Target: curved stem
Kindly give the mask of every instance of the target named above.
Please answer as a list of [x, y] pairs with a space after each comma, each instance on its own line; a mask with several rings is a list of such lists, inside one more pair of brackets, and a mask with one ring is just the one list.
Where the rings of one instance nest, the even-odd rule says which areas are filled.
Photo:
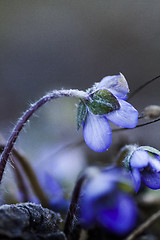
[[85, 174], [83, 174], [78, 180], [76, 184], [75, 185], [72, 195], [72, 197], [70, 205], [65, 222], [64, 228], [64, 232], [68, 240], [72, 240], [72, 236], [71, 236], [74, 229], [74, 223], [76, 214], [77, 206], [81, 190], [83, 184], [86, 179], [87, 175]]
[[64, 232], [68, 240], [70, 240], [79, 239], [80, 231], [81, 231], [81, 227], [79, 223], [79, 219], [77, 217], [77, 209], [79, 209], [79, 208], [78, 204], [81, 192], [83, 186], [87, 180], [91, 179], [98, 174], [100, 173], [99, 168], [95, 167], [90, 167], [85, 170], [85, 171], [79, 178], [76, 183], [72, 194], [70, 206], [68, 211], [64, 226]]
[[81, 98], [84, 99], [88, 99], [88, 95], [86, 92], [77, 90], [71, 90], [56, 90], [51, 92], [44, 96], [36, 102], [33, 104], [31, 104], [30, 108], [26, 111], [18, 121], [13, 130], [10, 137], [9, 138], [3, 152], [2, 152], [0, 164], [0, 184], [1, 182], [4, 171], [9, 155], [10, 154], [20, 132], [28, 120], [42, 105], [51, 100], [62, 97], [66, 96], [71, 97]]

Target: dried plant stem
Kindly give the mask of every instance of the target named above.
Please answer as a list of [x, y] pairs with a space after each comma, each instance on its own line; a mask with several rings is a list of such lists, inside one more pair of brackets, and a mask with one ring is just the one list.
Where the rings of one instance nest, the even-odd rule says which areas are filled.
[[22, 197], [22, 202], [29, 202], [30, 198], [29, 200], [29, 192], [25, 182], [24, 177], [23, 170], [22, 172], [17, 163], [17, 162], [16, 158], [12, 155], [9, 156], [11, 157], [9, 157], [13, 167], [14, 167], [14, 170], [17, 182], [18, 188], [21, 193]]
[[[18, 162], [22, 168], [22, 169], [26, 175], [28, 180], [29, 181], [33, 191], [40, 201], [43, 207], [49, 207], [49, 202], [47, 197], [39, 183], [39, 182], [34, 171], [26, 158], [22, 155], [15, 149], [13, 147], [12, 152], [12, 154], [14, 158], [11, 158], [14, 165], [15, 164], [16, 166], [16, 162]], [[1, 153], [5, 146], [5, 145], [0, 144], [0, 151]], [[21, 180], [21, 185], [22, 183], [22, 178]]]
[[4, 171], [9, 155], [11, 152], [15, 142], [17, 138], [25, 124], [32, 115], [43, 105], [51, 100], [66, 96], [71, 97], [81, 98], [84, 99], [88, 99], [88, 95], [86, 92], [77, 90], [71, 90], [56, 90], [49, 93], [44, 96], [36, 102], [33, 104], [31, 104], [30, 108], [26, 111], [18, 121], [13, 130], [8, 140], [3, 152], [2, 152], [0, 164], [0, 184], [2, 179], [2, 178]]
[[150, 217], [136, 229], [124, 240], [132, 240], [136, 238], [136, 237], [142, 233], [157, 220], [160, 218], [160, 210], [157, 211], [157, 212]]
[[49, 207], [49, 201], [41, 186], [40, 185], [35, 173], [31, 166], [25, 157], [20, 154], [19, 152], [14, 149], [12, 150], [13, 154], [20, 164], [27, 177], [27, 178], [29, 181], [33, 190], [33, 191], [40, 201], [43, 207]]

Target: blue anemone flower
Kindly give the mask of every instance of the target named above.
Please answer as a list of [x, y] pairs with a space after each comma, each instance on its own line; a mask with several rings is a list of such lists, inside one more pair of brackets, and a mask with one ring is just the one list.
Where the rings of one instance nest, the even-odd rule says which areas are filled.
[[122, 176], [119, 171], [114, 169], [114, 171], [110, 171], [102, 172], [98, 173], [95, 177], [89, 180], [84, 187], [80, 201], [80, 211], [81, 223], [85, 228], [90, 229], [97, 226], [101, 227], [106, 230], [115, 234], [123, 235], [129, 232], [135, 225], [137, 218], [137, 208], [135, 203], [128, 191], [131, 190], [128, 178]]
[[49, 204], [51, 209], [56, 212], [60, 212], [63, 213], [67, 211], [69, 204], [69, 202], [66, 198], [65, 200], [64, 191], [61, 185], [55, 180], [53, 176], [46, 172], [44, 172], [44, 176], [40, 176], [39, 179], [41, 185], [49, 200]]
[[[97, 152], [103, 152], [107, 150], [110, 146], [112, 141], [112, 131], [108, 120], [121, 127], [128, 128], [132, 128], [136, 127], [138, 120], [138, 112], [132, 105], [125, 101], [127, 97], [127, 93], [129, 92], [129, 88], [126, 80], [124, 76], [120, 72], [120, 75], [104, 77], [100, 82], [95, 84], [92, 89], [88, 90], [91, 98], [91, 104], [84, 102], [83, 116], [86, 116], [80, 120], [82, 120], [83, 130], [84, 139], [87, 145], [93, 150]], [[96, 95], [95, 99], [93, 100], [94, 94], [98, 93], [105, 90], [106, 91], [105, 96], [101, 97]], [[95, 111], [95, 107], [97, 108]]]
[[125, 166], [129, 171], [132, 177], [135, 186], [135, 190], [137, 193], [139, 189], [141, 184], [141, 181], [148, 187], [152, 189], [160, 189], [160, 151], [154, 148], [147, 146], [143, 146], [139, 147], [136, 145], [128, 145], [122, 149], [122, 154], [125, 150], [126, 151], [126, 155], [124, 160], [124, 164]]

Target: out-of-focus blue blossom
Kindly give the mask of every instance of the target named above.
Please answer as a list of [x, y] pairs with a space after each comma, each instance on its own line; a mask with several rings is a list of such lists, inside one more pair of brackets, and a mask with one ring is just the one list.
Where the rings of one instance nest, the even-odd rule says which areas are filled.
[[89, 229], [94, 227], [99, 226], [115, 234], [124, 235], [128, 233], [135, 225], [137, 217], [137, 210], [136, 205], [133, 199], [129, 193], [131, 186], [128, 178], [124, 177], [121, 172], [116, 169], [111, 169], [113, 170], [109, 170], [102, 172], [98, 173], [95, 177], [91, 178], [84, 186], [84, 187], [80, 201], [80, 212], [81, 222], [83, 226]]
[[137, 125], [138, 119], [138, 113], [136, 109], [132, 105], [125, 101], [127, 97], [127, 93], [129, 92], [129, 88], [126, 79], [121, 73], [120, 75], [104, 77], [100, 82], [95, 84], [89, 93], [91, 98], [94, 97], [94, 93], [104, 90], [108, 93], [107, 98], [103, 99], [98, 98], [98, 100], [96, 99], [98, 105], [103, 107], [104, 99], [107, 106], [106, 111], [93, 112], [87, 103], [84, 102], [85, 107], [81, 111], [83, 116], [81, 120], [82, 121], [83, 129], [84, 139], [87, 145], [93, 150], [97, 152], [102, 152], [106, 150], [110, 147], [112, 139], [112, 132], [108, 120], [121, 127], [129, 128], [133, 128]]
[[[49, 208], [56, 212], [64, 213], [67, 211], [69, 204], [69, 199], [68, 201], [65, 197], [64, 190], [56, 180], [52, 176], [45, 172], [42, 179], [39, 176], [39, 182], [48, 200], [48, 203], [46, 202], [47, 203]], [[30, 193], [29, 191], [29, 197], [28, 201], [31, 202], [38, 204], [40, 204], [41, 203], [39, 198], [31, 191]], [[17, 199], [22, 202], [23, 202], [23, 193], [19, 191], [18, 190]]]
[[85, 154], [81, 147], [75, 147], [71, 149], [69, 148], [64, 148], [64, 150], [61, 146], [55, 149], [48, 149], [43, 152], [39, 158], [38, 165], [35, 165], [34, 168], [40, 183], [49, 200], [50, 206], [54, 211], [63, 212], [67, 210], [69, 205], [69, 199], [78, 175], [86, 166], [86, 161]]
[[128, 145], [123, 148], [121, 152], [121, 156], [124, 155], [124, 161], [123, 159], [124, 165], [130, 173], [132, 177], [135, 186], [135, 190], [137, 193], [139, 189], [141, 184], [141, 180], [142, 180], [144, 184], [148, 187], [152, 189], [160, 189], [160, 151], [154, 148], [147, 146], [143, 146], [139, 147], [136, 145]]
[[54, 211], [59, 212], [66, 212], [68, 208], [69, 204], [69, 202], [64, 196], [64, 191], [60, 185], [55, 180], [52, 175], [46, 174], [45, 175], [45, 179], [43, 188], [49, 199], [49, 202], [50, 206]]
[[36, 171], [39, 178], [40, 180], [44, 182], [46, 177], [45, 177], [44, 173], [49, 175], [53, 177], [58, 184], [64, 188], [68, 192], [72, 192], [75, 182], [80, 172], [84, 170], [86, 166], [86, 157], [85, 152], [84, 152], [82, 147], [77, 147], [73, 146], [72, 148], [64, 148], [62, 147], [66, 145], [61, 145], [56, 148], [46, 149], [45, 149], [43, 153], [41, 151], [41, 154], [38, 159], [37, 163], [34, 167]]

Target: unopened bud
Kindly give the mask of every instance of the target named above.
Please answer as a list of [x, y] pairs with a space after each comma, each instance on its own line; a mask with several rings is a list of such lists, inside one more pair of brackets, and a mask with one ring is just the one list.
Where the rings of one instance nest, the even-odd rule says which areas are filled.
[[144, 114], [143, 112], [145, 119], [150, 120], [160, 117], [160, 106], [156, 105], [151, 105], [147, 106], [144, 110]]

